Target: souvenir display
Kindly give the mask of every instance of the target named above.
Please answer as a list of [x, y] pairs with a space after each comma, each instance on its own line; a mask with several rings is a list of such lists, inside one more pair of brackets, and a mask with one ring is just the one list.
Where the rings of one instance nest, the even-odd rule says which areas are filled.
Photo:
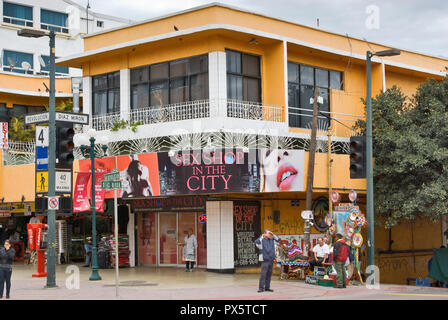
[[353, 236], [352, 242], [353, 246], [357, 248], [361, 247], [363, 242], [363, 238], [361, 234], [359, 233], [355, 233]]

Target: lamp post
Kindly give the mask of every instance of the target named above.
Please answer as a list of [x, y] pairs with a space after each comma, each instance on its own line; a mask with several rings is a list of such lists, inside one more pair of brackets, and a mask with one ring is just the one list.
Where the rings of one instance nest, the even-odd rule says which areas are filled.
[[393, 49], [389, 50], [386, 50], [373, 53], [371, 51], [367, 51], [366, 56], [366, 73], [367, 79], [366, 102], [366, 159], [366, 166], [367, 172], [366, 176], [367, 180], [367, 219], [368, 223], [367, 228], [367, 266], [375, 266], [375, 256], [374, 233], [374, 203], [373, 180], [373, 143], [372, 124], [371, 85], [371, 60], [373, 56], [377, 56], [381, 57], [386, 56], [394, 56], [400, 54], [400, 50]]
[[[55, 156], [56, 152], [55, 130], [56, 126], [55, 115], [55, 35], [54, 31], [47, 32], [36, 30], [22, 29], [17, 32], [18, 36], [33, 38], [39, 38], [45, 36], [49, 36], [50, 56], [50, 69], [49, 80], [50, 84], [49, 97], [49, 139], [48, 172], [48, 196], [50, 197], [55, 196], [55, 168], [56, 160]], [[47, 262], [47, 288], [51, 288], [56, 287], [55, 260], [55, 250], [56, 244], [55, 229], [56, 211], [48, 209], [48, 239]]]
[[[92, 255], [92, 273], [89, 280], [93, 281], [98, 280], [102, 280], [98, 272], [97, 245], [96, 220], [95, 188], [95, 158], [100, 158], [106, 155], [108, 139], [106, 135], [98, 135], [95, 129], [89, 129], [87, 134], [83, 133], [77, 134], [74, 138], [74, 142], [75, 146], [79, 146], [84, 157], [89, 158], [90, 156], [91, 164], [91, 169], [92, 179], [91, 177], [92, 185], [91, 201], [92, 221], [92, 236], [93, 240]], [[102, 146], [101, 147], [103, 154], [101, 155], [95, 155], [95, 144]]]

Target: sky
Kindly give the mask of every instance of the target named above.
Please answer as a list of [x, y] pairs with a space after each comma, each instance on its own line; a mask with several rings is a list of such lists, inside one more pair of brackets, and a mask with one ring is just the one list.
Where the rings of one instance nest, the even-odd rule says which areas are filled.
[[[316, 27], [319, 18], [319, 27], [326, 30], [355, 37], [401, 49], [407, 49], [432, 55], [448, 57], [448, 0], [443, 0], [220, 0], [219, 2], [255, 12], [309, 26]], [[144, 20], [214, 2], [209, 0], [89, 0], [92, 11], [138, 21]], [[74, 0], [85, 7], [88, 0]]]

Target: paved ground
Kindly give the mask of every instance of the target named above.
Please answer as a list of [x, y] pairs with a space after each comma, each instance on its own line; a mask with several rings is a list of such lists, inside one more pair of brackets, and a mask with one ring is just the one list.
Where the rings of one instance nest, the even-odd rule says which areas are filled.
[[365, 300], [448, 300], [448, 289], [382, 284], [379, 290], [370, 290], [363, 286], [351, 286], [346, 289], [339, 289], [305, 284], [303, 281], [285, 280], [279, 280], [277, 276], [273, 276], [272, 285], [273, 293], [257, 293], [258, 274], [220, 274], [198, 269], [191, 273], [187, 273], [181, 268], [152, 268], [148, 267], [126, 268], [120, 269], [120, 281], [119, 298], [115, 296], [115, 269], [100, 270], [102, 281], [89, 281], [90, 269], [79, 266], [79, 289], [74, 288], [70, 289], [73, 284], [73, 273], [69, 274], [65, 273], [67, 265], [57, 266], [57, 288], [45, 289], [46, 278], [34, 278], [30, 275], [36, 271], [35, 267], [20, 264], [14, 266], [12, 278], [11, 299], [22, 300], [47, 300], [51, 299], [62, 300], [109, 300], [113, 299], [130, 300], [181, 300], [185, 299], [200, 300], [330, 300], [344, 299]]

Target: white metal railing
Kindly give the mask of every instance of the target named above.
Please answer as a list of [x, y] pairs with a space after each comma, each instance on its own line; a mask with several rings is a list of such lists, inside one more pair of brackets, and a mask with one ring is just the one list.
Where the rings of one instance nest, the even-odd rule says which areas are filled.
[[210, 115], [210, 100], [197, 100], [195, 101], [191, 101], [161, 106], [155, 106], [130, 110], [130, 122], [140, 122], [143, 124], [149, 124], [169, 122], [203, 118], [208, 118]]
[[121, 118], [120, 117], [120, 112], [116, 112], [114, 113], [110, 113], [103, 115], [93, 115], [92, 118], [92, 127], [99, 131], [104, 130], [109, 130], [113, 127], [115, 123], [120, 122]]
[[35, 142], [33, 141], [26, 142], [12, 141], [8, 141], [8, 148], [3, 149], [3, 165], [6, 166], [20, 165], [27, 164], [31, 164], [35, 162]]
[[229, 117], [250, 120], [272, 121], [275, 122], [284, 122], [284, 106], [274, 106], [264, 105], [260, 103], [254, 102], [243, 101], [232, 99], [227, 99], [227, 116]]
[[23, 25], [23, 26], [32, 27], [33, 27], [33, 20], [29, 20], [15, 17], [7, 16], [4, 15], [3, 18], [3, 22], [18, 25], [22, 25], [22, 24], [14, 22], [16, 21], [19, 22], [23, 22]]

